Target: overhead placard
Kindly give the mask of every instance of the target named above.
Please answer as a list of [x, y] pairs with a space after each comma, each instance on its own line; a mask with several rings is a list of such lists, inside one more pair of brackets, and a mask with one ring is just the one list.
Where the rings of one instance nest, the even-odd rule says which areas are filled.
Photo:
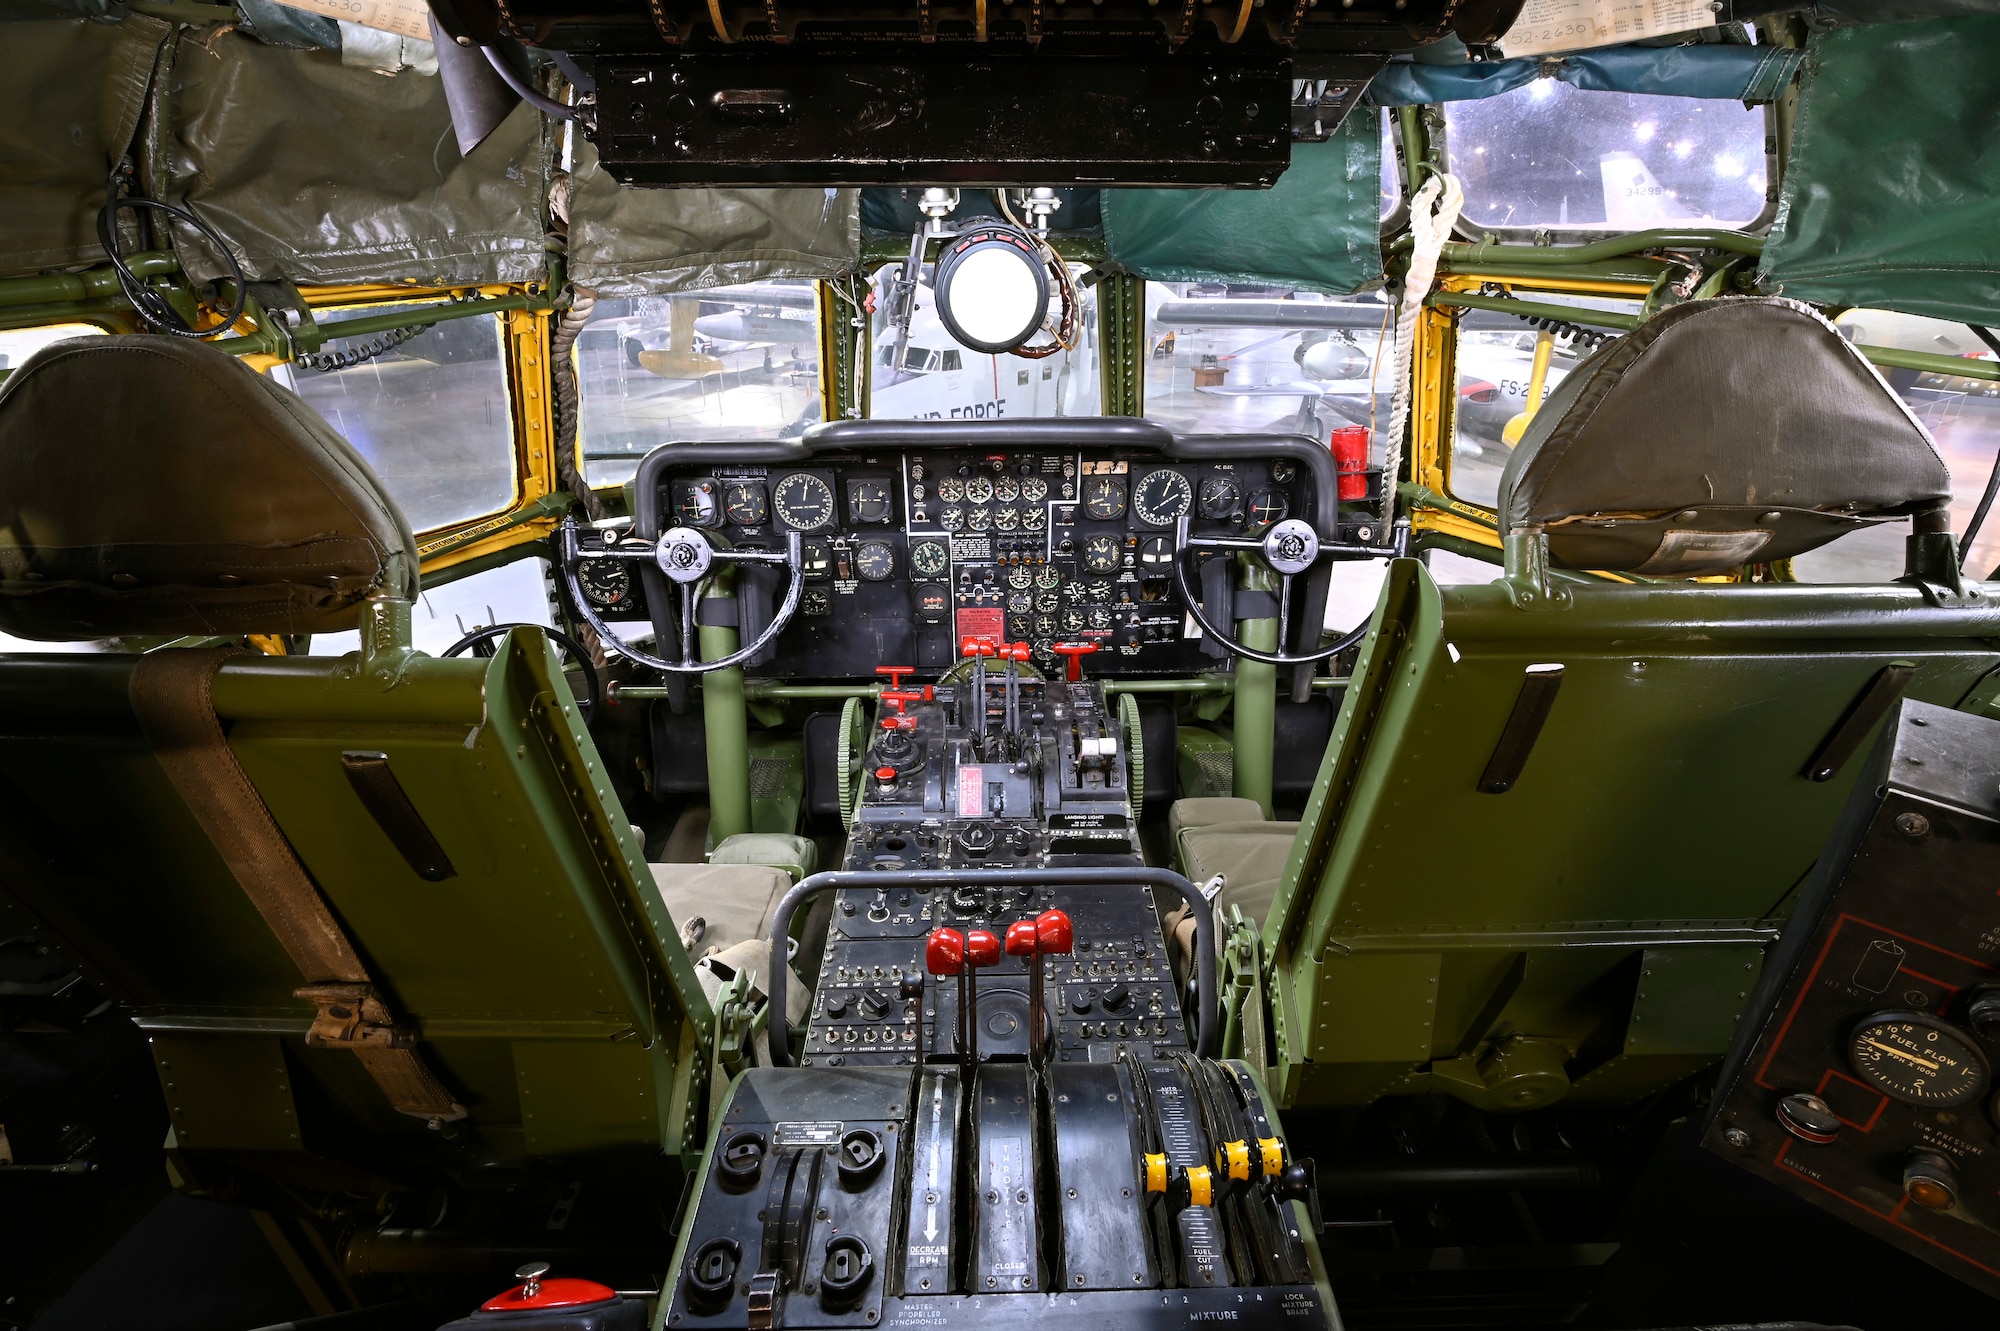
[[1679, 33], [1714, 25], [1716, 15], [1707, 0], [1527, 0], [1519, 15], [1498, 44], [1509, 58], [1587, 49]]
[[341, 21], [426, 41], [431, 39], [428, 6], [421, 0], [275, 0], [279, 3]]

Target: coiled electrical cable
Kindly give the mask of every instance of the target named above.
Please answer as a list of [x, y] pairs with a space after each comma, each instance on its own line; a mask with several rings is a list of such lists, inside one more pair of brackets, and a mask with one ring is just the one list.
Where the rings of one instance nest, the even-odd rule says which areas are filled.
[[[132, 176], [129, 165], [123, 164], [110, 175], [105, 204], [97, 216], [97, 234], [117, 277], [123, 295], [150, 330], [175, 336], [200, 339], [211, 337], [229, 330], [243, 314], [247, 303], [247, 286], [243, 269], [218, 232], [188, 209], [136, 195], [120, 194]], [[198, 330], [170, 303], [162, 292], [141, 280], [126, 263], [118, 236], [117, 215], [121, 209], [153, 209], [200, 232], [228, 266], [236, 295], [233, 303], [215, 326]]]

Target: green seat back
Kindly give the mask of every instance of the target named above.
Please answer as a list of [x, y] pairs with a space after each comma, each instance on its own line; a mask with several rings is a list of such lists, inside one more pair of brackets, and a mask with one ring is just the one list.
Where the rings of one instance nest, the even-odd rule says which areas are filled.
[[[1908, 695], [1945, 706], [1971, 705], [1993, 689], [2000, 610], [1932, 608], [1913, 586], [1574, 585], [1566, 604], [1518, 606], [1507, 583], [1439, 588], [1416, 561], [1396, 562], [1362, 652], [1263, 936], [1274, 970], [1275, 1057], [1290, 1102], [1359, 1105], [1387, 1093], [1446, 1091], [1492, 1108], [1527, 1108], [1554, 1098], [1623, 1099], [1650, 1092], [1720, 1058], [1770, 942], [1840, 810], [1859, 761], [1824, 783], [1806, 778], [1807, 762], [1888, 662], [1918, 663]], [[1532, 665], [1561, 664], [1564, 680], [1517, 782], [1502, 795], [1477, 788]]]
[[[404, 656], [386, 681], [360, 659], [237, 657], [215, 679], [214, 700], [238, 760], [400, 1016], [421, 1030], [425, 1055], [467, 1107], [478, 1139], [503, 1157], [605, 1152], [647, 1161], [698, 1150], [700, 1056], [712, 1017], [569, 692], [540, 633], [516, 630], [491, 660]], [[396, 1113], [352, 1053], [303, 1045], [313, 1008], [292, 995], [302, 979], [156, 763], [125, 699], [135, 656], [0, 657], [0, 906], [73, 957], [89, 977], [129, 1005], [150, 1036], [182, 1149], [330, 1152], [357, 1130], [425, 1150], [425, 1124]], [[439, 882], [420, 878], [347, 782], [340, 755], [379, 751], [455, 870]]]

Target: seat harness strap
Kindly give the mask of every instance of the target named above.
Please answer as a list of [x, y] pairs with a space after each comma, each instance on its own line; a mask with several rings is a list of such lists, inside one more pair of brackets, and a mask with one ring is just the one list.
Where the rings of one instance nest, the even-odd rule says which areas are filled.
[[317, 889], [228, 744], [212, 701], [213, 682], [222, 665], [242, 648], [156, 650], [141, 656], [129, 682], [128, 699], [164, 773], [306, 982], [295, 994], [314, 1003], [318, 1012], [305, 1038], [309, 1047], [350, 1049], [399, 1112], [429, 1120], [454, 1121], [467, 1115], [422, 1057], [411, 1031], [397, 1023], [355, 947]]

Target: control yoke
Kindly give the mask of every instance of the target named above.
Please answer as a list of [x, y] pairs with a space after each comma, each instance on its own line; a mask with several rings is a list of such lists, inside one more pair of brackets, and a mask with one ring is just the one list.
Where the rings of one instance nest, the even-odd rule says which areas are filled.
[[1335, 557], [1372, 558], [1395, 552], [1376, 546], [1345, 546], [1323, 542], [1310, 524], [1295, 518], [1276, 522], [1261, 538], [1221, 537], [1197, 537], [1190, 535], [1190, 518], [1185, 513], [1176, 520], [1173, 565], [1176, 587], [1189, 614], [1215, 642], [1236, 656], [1271, 665], [1297, 665], [1327, 660], [1359, 642], [1369, 629], [1369, 618], [1331, 643], [1313, 651], [1294, 654], [1261, 651], [1242, 644], [1209, 617], [1187, 575], [1188, 553], [1207, 550], [1248, 552], [1280, 577], [1278, 620], [1281, 630], [1289, 623], [1293, 579], [1323, 559]]
[[[739, 666], [761, 653], [790, 622], [800, 602], [803, 586], [802, 538], [796, 531], [788, 533], [785, 553], [718, 548], [698, 529], [677, 526], [663, 533], [655, 543], [607, 541], [603, 550], [583, 551], [575, 517], [566, 517], [558, 530], [561, 571], [572, 604], [581, 618], [597, 633], [606, 650], [653, 669], [676, 674], [701, 674]], [[676, 664], [627, 644], [599, 617], [579, 585], [578, 566], [586, 558], [652, 563], [671, 581], [678, 593], [682, 660]], [[697, 660], [696, 605], [716, 563], [783, 565], [790, 573], [785, 597], [768, 625], [754, 641], [723, 658], [709, 661]]]

